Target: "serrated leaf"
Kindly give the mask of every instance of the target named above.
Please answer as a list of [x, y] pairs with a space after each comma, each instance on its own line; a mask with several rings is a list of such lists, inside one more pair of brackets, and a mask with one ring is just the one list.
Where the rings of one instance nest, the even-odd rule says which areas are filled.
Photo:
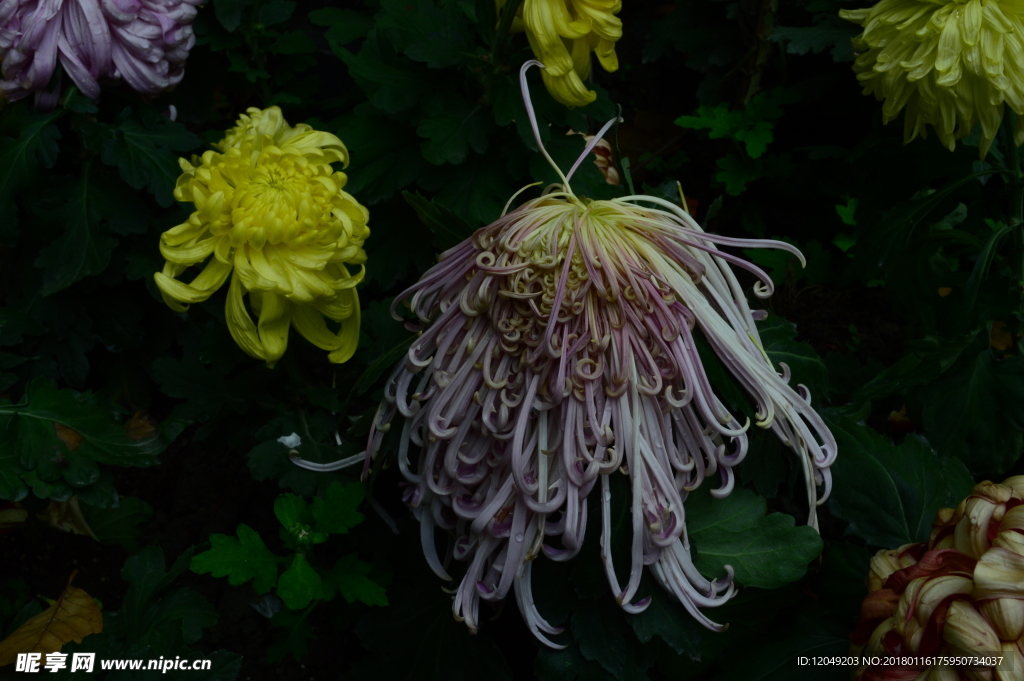
[[790, 384], [795, 387], [799, 384], [805, 384], [813, 396], [827, 398], [829, 391], [827, 369], [822, 359], [810, 344], [796, 341], [797, 329], [796, 325], [777, 315], [770, 315], [767, 319], [757, 325], [764, 349], [775, 366], [786, 364], [791, 372]]
[[372, 568], [370, 564], [359, 559], [356, 553], [351, 553], [340, 559], [325, 577], [323, 582], [324, 592], [324, 598], [328, 600], [333, 598], [337, 592], [349, 603], [359, 601], [369, 606], [388, 606], [385, 588], [368, 578]]
[[143, 633], [140, 642], [156, 647], [169, 639], [180, 640], [186, 645], [199, 640], [202, 636], [202, 630], [215, 625], [217, 621], [217, 611], [203, 596], [188, 588], [177, 588], [146, 609], [140, 623]]
[[588, 660], [584, 657], [577, 645], [573, 644], [562, 650], [556, 650], [543, 646], [538, 646], [539, 650], [534, 664], [533, 671], [539, 681], [618, 681], [602, 668], [599, 663]]
[[833, 488], [829, 503], [833, 513], [850, 524], [849, 531], [874, 546], [894, 548], [904, 544], [927, 540], [936, 511], [945, 506], [954, 506], [973, 487], [973, 480], [962, 463], [950, 457], [936, 455], [921, 436], [911, 435], [898, 447], [871, 429], [835, 412], [827, 412], [824, 417], [838, 444], [840, 454], [832, 468]]
[[1001, 475], [1007, 472], [1021, 456], [1021, 432], [1024, 427], [1024, 357], [996, 359], [987, 347], [979, 351], [977, 347], [987, 345], [987, 333], [981, 332], [970, 350], [963, 353], [956, 364], [946, 373], [915, 391], [915, 397], [923, 402], [922, 415], [924, 428], [933, 440], [940, 454], [957, 457], [976, 475]]
[[417, 193], [404, 191], [402, 194], [406, 201], [413, 208], [424, 225], [428, 227], [434, 235], [434, 245], [440, 251], [445, 251], [455, 246], [473, 234], [474, 228], [454, 212], [435, 202], [429, 200]]
[[373, 361], [360, 376], [353, 386], [353, 395], [361, 395], [371, 388], [381, 375], [392, 367], [407, 353], [408, 349], [415, 340], [416, 336], [411, 336], [390, 349]]
[[64, 227], [64, 233], [40, 252], [34, 264], [44, 271], [44, 281], [40, 294], [46, 297], [69, 286], [82, 278], [98, 274], [106, 268], [112, 251], [117, 242], [100, 228], [101, 213], [104, 209], [103, 202], [110, 199], [101, 195], [88, 181], [87, 175], [83, 174], [81, 181], [72, 186], [64, 200], [59, 217]]
[[324, 598], [322, 579], [318, 573], [309, 565], [304, 554], [296, 554], [290, 567], [283, 573], [278, 581], [276, 593], [284, 602], [287, 607], [293, 610], [304, 609], [312, 600]]
[[104, 142], [101, 159], [104, 163], [118, 168], [122, 178], [134, 189], [146, 189], [154, 195], [161, 206], [168, 207], [174, 203], [172, 192], [180, 172], [177, 155], [173, 153], [193, 150], [201, 144], [201, 139], [184, 128], [181, 124], [160, 118], [145, 123], [132, 116], [130, 110], [122, 114], [119, 126], [110, 131], [111, 137]]
[[505, 169], [499, 164], [495, 164], [480, 156], [472, 156], [464, 163], [457, 166], [443, 166], [436, 168], [434, 173], [420, 176], [420, 186], [429, 191], [436, 191], [433, 200], [461, 217], [470, 225], [488, 225], [499, 217], [503, 208], [516, 189], [510, 185]]
[[850, 39], [856, 36], [859, 29], [848, 25], [841, 25], [837, 16], [835, 21], [814, 26], [800, 27], [777, 26], [768, 37], [769, 41], [784, 43], [786, 51], [791, 54], [804, 55], [810, 53], [817, 54], [829, 49], [834, 62], [853, 61], [854, 54]]
[[229, 32], [234, 32], [239, 28], [241, 21], [243, 9], [244, 5], [250, 4], [248, 0], [216, 0], [213, 4], [214, 13], [219, 23]]
[[340, 48], [357, 39], [364, 37], [374, 26], [373, 19], [365, 14], [351, 10], [329, 7], [311, 11], [308, 16], [311, 22], [316, 25], [329, 27], [325, 37], [334, 52], [338, 54]]
[[366, 518], [356, 510], [364, 499], [365, 489], [361, 483], [350, 483], [344, 486], [336, 480], [328, 486], [325, 497], [317, 497], [313, 499], [311, 510], [315, 522], [314, 531], [335, 534], [345, 534], [351, 528], [360, 523]]
[[254, 579], [253, 589], [258, 593], [265, 593], [273, 589], [278, 580], [278, 559], [269, 551], [256, 531], [244, 524], [240, 524], [237, 530], [237, 538], [216, 534], [210, 536], [211, 549], [195, 556], [191, 563], [192, 571], [201, 574], [210, 573], [215, 577], [228, 577], [230, 585], [237, 586]]
[[295, 30], [283, 34], [276, 39], [271, 48], [271, 52], [279, 54], [291, 55], [298, 54], [310, 54], [316, 51], [316, 43], [305, 31], [299, 30]]
[[286, 493], [280, 495], [275, 499], [274, 508], [275, 515], [279, 521], [286, 529], [300, 523], [308, 523], [309, 519], [309, 514], [307, 505], [304, 499], [294, 494]]
[[167, 568], [163, 551], [160, 547], [150, 546], [127, 559], [121, 571], [122, 578], [131, 584], [123, 602], [121, 615], [125, 616], [125, 610], [134, 610], [141, 614], [142, 607], [152, 598], [171, 584], [176, 577], [188, 567], [192, 551], [191, 547], [176, 559], [169, 569]]
[[270, 26], [285, 22], [290, 18], [296, 8], [297, 4], [294, 0], [267, 0], [260, 8], [258, 16], [258, 22], [265, 26]]
[[650, 594], [651, 602], [643, 612], [627, 618], [641, 643], [648, 643], [657, 635], [678, 655], [684, 655], [693, 660], [701, 660], [701, 643], [705, 632], [677, 601], [669, 596], [659, 588]]
[[597, 600], [589, 599], [581, 599], [576, 603], [571, 621], [573, 637], [585, 659], [598, 662], [614, 679], [623, 679], [639, 670], [627, 669], [627, 663], [630, 659], [627, 631], [622, 613], [608, 598]]
[[8, 197], [30, 177], [34, 169], [40, 165], [48, 168], [54, 165], [59, 151], [58, 142], [60, 134], [54, 124], [66, 112], [62, 108], [49, 113], [32, 113], [27, 115], [27, 120], [19, 126], [17, 138], [4, 141], [0, 146], [0, 198]]
[[747, 489], [738, 489], [725, 499], [713, 499], [705, 488], [700, 488], [686, 499], [688, 533], [694, 548], [694, 563], [702, 573], [717, 578], [725, 573], [724, 566], [732, 565], [738, 584], [765, 588], [777, 588], [801, 578], [809, 562], [820, 554], [823, 545], [816, 531], [808, 526], [797, 526], [793, 517], [780, 513], [766, 514], [766, 500]]
[[469, 50], [466, 36], [469, 32], [469, 26], [461, 11], [453, 4], [418, 3], [410, 4], [404, 0], [382, 0], [381, 6], [384, 11], [377, 19], [377, 27], [386, 34], [395, 47], [415, 61], [426, 63], [429, 68], [444, 68], [456, 65], [465, 59]]
[[342, 118], [338, 123], [338, 134], [345, 142], [355, 163], [359, 164], [358, 170], [353, 167], [346, 190], [359, 197], [360, 201], [371, 205], [390, 197], [396, 192], [416, 181], [428, 166], [422, 157], [415, 149], [420, 140], [411, 130], [375, 116], [359, 113]]
[[101, 542], [118, 544], [133, 552], [139, 548], [138, 538], [142, 535], [141, 526], [149, 521], [153, 514], [153, 507], [143, 500], [135, 497], [121, 497], [115, 507], [100, 508], [89, 504], [81, 504], [82, 513], [96, 539]]
[[906, 394], [909, 389], [933, 379], [950, 368], [975, 339], [969, 336], [953, 339], [943, 339], [933, 336], [928, 336], [913, 343], [911, 351], [895, 363], [881, 371], [858, 389], [851, 397], [850, 405], [854, 410], [876, 399], [892, 394]]
[[458, 165], [466, 160], [470, 147], [478, 154], [484, 154], [488, 145], [488, 134], [491, 128], [490, 121], [479, 106], [469, 109], [456, 103], [450, 103], [447, 112], [433, 117], [424, 119], [417, 128], [417, 133], [428, 140], [420, 145], [421, 151], [426, 160], [435, 165], [447, 163]]
[[[11, 482], [15, 476], [26, 477], [32, 471], [34, 485], [51, 484], [60, 476], [75, 482], [82, 462], [75, 464], [75, 459], [125, 466], [152, 466], [158, 463], [157, 455], [170, 441], [162, 434], [140, 442], [131, 439], [123, 427], [112, 420], [108, 412], [98, 406], [93, 395], [67, 390], [58, 390], [53, 382], [46, 379], [35, 379], [28, 384], [23, 400], [16, 405], [0, 400], [0, 495], [20, 494], [20, 486]], [[53, 490], [63, 496], [67, 491], [58, 487]], [[67, 433], [74, 433], [70, 440]]]
[[381, 110], [393, 114], [406, 110], [418, 103], [420, 96], [430, 88], [430, 81], [415, 70], [392, 65], [388, 62], [396, 61], [391, 55], [389, 49], [382, 47], [376, 30], [372, 30], [364, 41], [357, 56], [343, 49], [338, 50], [352, 77], [367, 93], [372, 104]]

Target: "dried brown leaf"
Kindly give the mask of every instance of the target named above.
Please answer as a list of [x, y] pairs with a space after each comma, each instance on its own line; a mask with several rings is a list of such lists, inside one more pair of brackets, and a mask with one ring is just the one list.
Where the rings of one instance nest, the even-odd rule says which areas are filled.
[[71, 586], [77, 570], [70, 577], [66, 588], [54, 605], [26, 622], [0, 643], [0, 667], [14, 663], [18, 653], [40, 652], [44, 654], [58, 652], [64, 644], [70, 641], [80, 642], [89, 634], [103, 632], [103, 615], [96, 603], [84, 590]]
[[145, 440], [154, 437], [157, 433], [157, 422], [145, 411], [137, 411], [125, 426], [128, 436], [137, 441]]
[[90, 537], [97, 539], [89, 526], [80, 509], [77, 496], [72, 496], [68, 501], [62, 502], [51, 501], [45, 512], [37, 516], [41, 521], [56, 528], [69, 532]]
[[67, 427], [60, 423], [54, 422], [53, 424], [58, 438], [66, 445], [68, 450], [73, 452], [79, 447], [83, 439], [83, 435], [72, 429]]

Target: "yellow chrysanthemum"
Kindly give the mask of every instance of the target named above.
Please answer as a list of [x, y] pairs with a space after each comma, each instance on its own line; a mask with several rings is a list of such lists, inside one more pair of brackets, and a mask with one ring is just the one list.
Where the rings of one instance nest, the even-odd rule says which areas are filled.
[[[512, 31], [525, 31], [534, 54], [545, 66], [542, 75], [546, 87], [556, 100], [568, 106], [584, 106], [596, 100], [596, 93], [588, 89], [584, 83], [591, 70], [591, 52], [595, 52], [605, 70], [611, 72], [619, 68], [614, 44], [622, 35], [622, 22], [615, 16], [621, 9], [621, 0], [524, 0], [512, 25]], [[496, 0], [499, 15], [507, 0]]]
[[[865, 31], [852, 42], [859, 53], [854, 67], [865, 87], [864, 94], [872, 93], [884, 103], [885, 122], [894, 119], [905, 105], [906, 109], [905, 140], [926, 136], [925, 126], [930, 124], [941, 141], [952, 151], [957, 140], [970, 133], [975, 125], [981, 123], [981, 156], [986, 155], [1002, 120], [1004, 104], [1019, 114], [1024, 113], [1024, 0], [883, 0], [870, 9], [840, 11], [840, 16], [862, 26]], [[1019, 120], [1014, 134], [1017, 146], [1024, 142], [1024, 127]]]
[[[182, 173], [174, 197], [197, 206], [188, 221], [163, 233], [160, 250], [166, 261], [163, 271], [154, 276], [167, 304], [178, 312], [206, 299], [232, 275], [225, 309], [230, 333], [245, 352], [272, 365], [284, 354], [291, 325], [314, 345], [329, 351], [332, 363], [346, 362], [358, 346], [360, 311], [355, 286], [363, 279], [366, 256], [361, 246], [368, 235], [368, 211], [343, 189], [348, 176], [331, 168], [331, 162], [349, 163], [347, 150], [335, 135], [313, 130], [309, 125], [288, 126], [277, 106], [262, 110], [251, 108], [215, 147], [189, 162], [181, 158]], [[210, 257], [204, 269], [188, 285], [176, 279], [186, 268]], [[245, 293], [259, 323], [254, 324], [242, 299]], [[339, 332], [329, 330], [324, 317], [340, 323]], [[351, 275], [346, 265], [361, 265], [358, 273]]]

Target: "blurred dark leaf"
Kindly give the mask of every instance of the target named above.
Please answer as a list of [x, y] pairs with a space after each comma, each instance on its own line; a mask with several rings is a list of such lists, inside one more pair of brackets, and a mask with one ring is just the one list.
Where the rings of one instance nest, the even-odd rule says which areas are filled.
[[832, 468], [833, 488], [829, 503], [833, 513], [850, 524], [849, 531], [873, 546], [895, 548], [904, 544], [923, 541], [928, 538], [935, 512], [942, 507], [955, 506], [973, 485], [973, 480], [961, 462], [948, 456], [938, 456], [921, 436], [911, 435], [899, 446], [865, 426], [859, 424], [833, 410], [825, 415], [826, 422], [837, 441], [840, 454]]

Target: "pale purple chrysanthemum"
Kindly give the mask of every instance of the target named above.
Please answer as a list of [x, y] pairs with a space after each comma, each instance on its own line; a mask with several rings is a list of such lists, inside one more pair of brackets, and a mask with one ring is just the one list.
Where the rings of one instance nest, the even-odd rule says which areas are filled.
[[[420, 334], [390, 378], [369, 439], [367, 466], [396, 414], [403, 416], [396, 460], [409, 485], [404, 498], [420, 521], [423, 550], [430, 566], [442, 578], [451, 579], [434, 543], [436, 527], [452, 535], [448, 557], [469, 564], [454, 597], [453, 613], [475, 631], [481, 601], [501, 601], [512, 589], [529, 628], [543, 642], [557, 648], [545, 635], [560, 632], [539, 616], [531, 592], [532, 561], [542, 553], [557, 561], [570, 560], [581, 548], [587, 522], [587, 498], [597, 485], [602, 513], [601, 553], [610, 586], [624, 610], [638, 613], [647, 601], [633, 603], [644, 567], [706, 627], [721, 630], [698, 609], [722, 604], [734, 594], [731, 567], [721, 579], [707, 580], [692, 564], [683, 504], [688, 493], [717, 474], [716, 498], [728, 495], [736, 482], [733, 469], [747, 454], [749, 420], [741, 425], [713, 391], [699, 356], [696, 336], [703, 336], [724, 366], [756, 402], [757, 426], [772, 429], [797, 455], [804, 471], [812, 526], [816, 525], [815, 506], [827, 498], [837, 443], [810, 404], [806, 388], [790, 388], [788, 367], [774, 368], [760, 342], [755, 319], [730, 264], [748, 270], [760, 279], [754, 294], [761, 299], [771, 294], [771, 280], [753, 264], [718, 250], [717, 246], [781, 248], [802, 256], [786, 243], [728, 238], [705, 233], [687, 213], [668, 201], [646, 195], [590, 202], [572, 194], [566, 177], [562, 186], [515, 209], [445, 253], [420, 281], [397, 298], [410, 305]], [[620, 583], [611, 557], [610, 476], [618, 470], [628, 475], [632, 528], [631, 571], [624, 588]], [[523, 80], [527, 110], [533, 115]]]
[[83, 94], [94, 100], [100, 96], [100, 79], [122, 79], [138, 92], [154, 94], [178, 83], [183, 76], [183, 65], [195, 40], [191, 26], [201, 0], [1, 0], [0, 5], [0, 91], [8, 100], [18, 100], [35, 92], [37, 106], [48, 108], [55, 105], [59, 94], [59, 83], [51, 83], [58, 58], [64, 70]]

